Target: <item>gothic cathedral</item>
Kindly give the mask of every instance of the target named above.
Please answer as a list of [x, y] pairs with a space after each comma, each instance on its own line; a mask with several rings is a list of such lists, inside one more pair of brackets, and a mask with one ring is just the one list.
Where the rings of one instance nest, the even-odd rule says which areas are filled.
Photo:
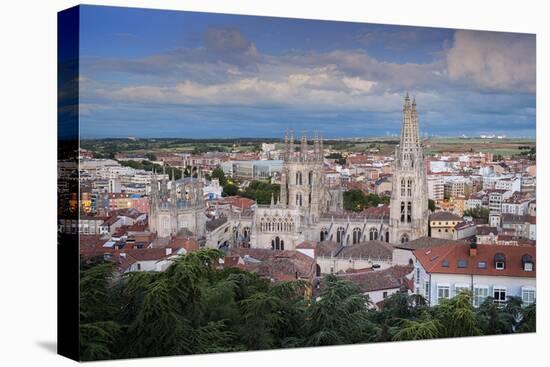
[[323, 140], [317, 135], [309, 145], [305, 134], [297, 145], [292, 134], [285, 136], [283, 168], [281, 174], [281, 189], [278, 197], [272, 197], [271, 205], [257, 205], [254, 211], [236, 215], [230, 211], [225, 221], [217, 221], [219, 225], [206, 227], [205, 204], [202, 193], [202, 180], [188, 178], [176, 181], [172, 179], [168, 189], [166, 180], [161, 181], [159, 186], [155, 176], [152, 184], [151, 197], [150, 228], [161, 237], [169, 237], [186, 228], [200, 239], [204, 239], [206, 247], [217, 248], [227, 248], [237, 246], [278, 250], [293, 250], [303, 241], [333, 241], [344, 247], [374, 240], [395, 243], [403, 243], [428, 235], [428, 208], [427, 185], [415, 100], [411, 102], [407, 93], [404, 101], [401, 137], [395, 153], [392, 194], [389, 207], [370, 208], [360, 213], [345, 212], [343, 208], [343, 190], [341, 186], [327, 183], [323, 174], [324, 162]]

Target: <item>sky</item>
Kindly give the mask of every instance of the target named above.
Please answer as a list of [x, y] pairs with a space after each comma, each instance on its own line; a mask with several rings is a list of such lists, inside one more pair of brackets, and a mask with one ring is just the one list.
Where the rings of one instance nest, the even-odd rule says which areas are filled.
[[142, 9], [93, 6], [81, 6], [80, 41], [80, 133], [82, 138], [126, 137], [183, 138], [282, 137], [287, 129], [312, 134], [315, 130], [327, 138], [390, 136], [400, 133], [404, 93], [416, 97], [420, 128], [423, 135], [451, 136], [493, 134], [515, 137], [534, 137], [536, 122], [535, 35], [403, 26]]

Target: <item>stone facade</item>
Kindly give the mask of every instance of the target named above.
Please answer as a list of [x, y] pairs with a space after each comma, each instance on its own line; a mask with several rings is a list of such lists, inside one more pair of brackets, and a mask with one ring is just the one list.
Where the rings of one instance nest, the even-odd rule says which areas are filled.
[[156, 175], [154, 175], [151, 183], [151, 194], [149, 220], [149, 225], [152, 232], [156, 233], [159, 238], [165, 238], [176, 234], [185, 229], [191, 232], [198, 239], [203, 239], [206, 234], [206, 225], [205, 204], [203, 194], [203, 184], [199, 173], [199, 178], [183, 178], [179, 180], [168, 180], [164, 178], [158, 181]]

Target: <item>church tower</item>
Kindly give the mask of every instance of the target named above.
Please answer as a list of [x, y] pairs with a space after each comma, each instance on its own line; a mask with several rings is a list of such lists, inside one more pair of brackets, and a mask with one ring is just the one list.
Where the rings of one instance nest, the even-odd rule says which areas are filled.
[[281, 178], [281, 187], [279, 201], [280, 205], [292, 209], [297, 209], [307, 222], [313, 222], [317, 220], [324, 208], [325, 202], [323, 195], [323, 179], [322, 175], [323, 161], [323, 147], [322, 139], [316, 135], [313, 140], [313, 151], [308, 150], [308, 141], [304, 132], [298, 148], [294, 142], [294, 137], [292, 131], [289, 138], [288, 133], [285, 137], [284, 162]]
[[416, 102], [413, 98], [412, 105], [408, 93], [404, 99], [402, 127], [401, 131], [400, 144], [396, 147], [395, 156], [392, 192], [390, 206], [390, 242], [397, 243], [403, 243], [428, 235], [428, 207], [427, 184], [424, 162], [423, 149], [421, 145], [416, 107]]

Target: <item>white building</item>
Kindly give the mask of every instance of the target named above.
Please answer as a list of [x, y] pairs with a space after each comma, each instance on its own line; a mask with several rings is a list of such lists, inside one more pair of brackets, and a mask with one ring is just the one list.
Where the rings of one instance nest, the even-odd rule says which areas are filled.
[[495, 189], [499, 190], [512, 191], [512, 192], [517, 191], [521, 191], [521, 177], [517, 176], [513, 177], [500, 179], [495, 182]]
[[219, 183], [219, 179], [215, 178], [213, 178], [209, 183], [209, 184], [203, 187], [203, 191], [205, 198], [209, 200], [216, 199], [220, 198], [222, 196], [223, 188]]
[[535, 260], [536, 256], [535, 246], [527, 245], [510, 246], [496, 245], [471, 245], [464, 243], [435, 246], [430, 248], [422, 248], [414, 251], [416, 259], [415, 282], [419, 294], [425, 297], [429, 305], [436, 305], [443, 299], [450, 299], [464, 289], [471, 291], [473, 296], [473, 306], [478, 307], [490, 296], [494, 298], [494, 302], [503, 305], [509, 297], [514, 296], [522, 298], [524, 304], [530, 304], [535, 302], [536, 296]]
[[444, 199], [444, 182], [442, 177], [437, 175], [427, 175], [428, 194], [428, 198], [435, 201]]
[[489, 197], [489, 208], [490, 214], [495, 215], [500, 215], [502, 212], [502, 204], [505, 200], [511, 196], [513, 192], [504, 190], [495, 190], [497, 189], [488, 191]]
[[510, 214], [522, 216], [528, 214], [529, 203], [533, 200], [528, 198], [520, 198], [512, 197], [502, 202], [502, 214]]

